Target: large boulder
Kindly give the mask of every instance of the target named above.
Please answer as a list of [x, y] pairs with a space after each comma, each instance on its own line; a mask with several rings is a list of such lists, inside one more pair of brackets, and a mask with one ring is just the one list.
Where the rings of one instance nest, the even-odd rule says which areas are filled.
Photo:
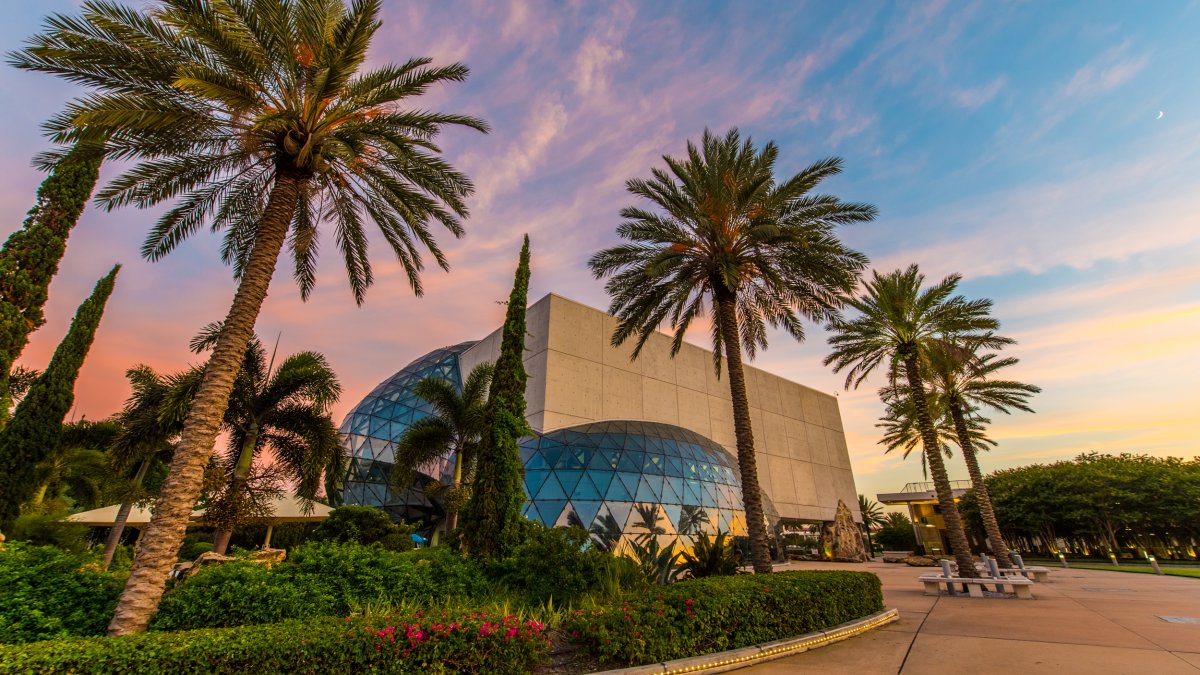
[[836, 513], [830, 535], [832, 556], [836, 561], [853, 562], [864, 562], [870, 559], [864, 548], [861, 531], [854, 520], [850, 510], [843, 501], [839, 499]]

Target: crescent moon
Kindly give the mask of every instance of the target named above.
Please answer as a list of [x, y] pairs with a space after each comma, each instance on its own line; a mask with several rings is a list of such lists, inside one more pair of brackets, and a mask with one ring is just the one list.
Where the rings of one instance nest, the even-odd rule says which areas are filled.
[[1164, 116], [1164, 112], [1160, 110], [1157, 115], [1156, 119], [1162, 119]]

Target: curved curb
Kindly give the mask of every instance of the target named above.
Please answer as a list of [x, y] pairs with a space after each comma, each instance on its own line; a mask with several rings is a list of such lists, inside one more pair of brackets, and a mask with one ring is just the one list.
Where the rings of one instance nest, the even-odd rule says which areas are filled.
[[665, 662], [597, 672], [591, 675], [674, 675], [686, 673], [720, 673], [797, 654], [841, 641], [895, 621], [899, 619], [898, 609], [892, 608], [826, 630], [733, 650]]

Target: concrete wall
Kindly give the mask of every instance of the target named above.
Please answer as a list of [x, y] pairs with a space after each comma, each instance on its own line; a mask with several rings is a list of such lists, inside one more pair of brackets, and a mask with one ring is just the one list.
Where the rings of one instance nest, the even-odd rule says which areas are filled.
[[[714, 440], [737, 456], [728, 383], [714, 373], [711, 351], [686, 343], [673, 359], [670, 354], [671, 338], [659, 332], [650, 337], [637, 360], [631, 360], [632, 341], [617, 349], [609, 343], [618, 320], [597, 309], [551, 294], [531, 306], [528, 310], [525, 364], [529, 377], [526, 396], [528, 421], [536, 429], [543, 432], [592, 421], [614, 419], [650, 420], [682, 426]], [[782, 518], [832, 520], [840, 497], [858, 518], [857, 495], [836, 398], [747, 365], [746, 374], [760, 483]], [[464, 376], [475, 364], [498, 357], [499, 330], [459, 357]]]

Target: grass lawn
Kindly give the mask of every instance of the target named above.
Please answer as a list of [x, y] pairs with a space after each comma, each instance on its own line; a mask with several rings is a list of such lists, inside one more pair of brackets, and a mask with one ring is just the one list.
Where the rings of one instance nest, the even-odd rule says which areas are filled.
[[[1111, 565], [1095, 564], [1079, 564], [1071, 563], [1071, 569], [1081, 569], [1122, 572], [1150, 574], [1154, 574], [1153, 569], [1149, 566], [1145, 566], [1141, 565], [1137, 566], [1123, 564], [1117, 567]], [[1167, 575], [1185, 577], [1200, 578], [1200, 569], [1182, 568], [1165, 566], [1161, 566], [1162, 571]]]

